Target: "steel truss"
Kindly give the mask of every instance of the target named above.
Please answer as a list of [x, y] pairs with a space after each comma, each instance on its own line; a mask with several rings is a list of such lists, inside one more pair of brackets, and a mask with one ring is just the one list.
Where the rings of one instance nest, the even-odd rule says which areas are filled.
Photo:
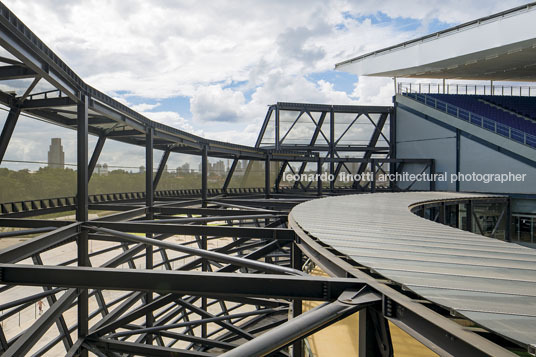
[[[37, 235], [31, 239], [0, 252], [0, 297], [11, 296], [0, 304], [0, 350], [3, 356], [62, 354], [69, 356], [117, 356], [121, 355], [176, 356], [249, 355], [304, 356], [306, 348], [303, 338], [360, 310], [360, 356], [393, 355], [387, 319], [399, 322], [410, 334], [440, 352], [497, 352], [489, 341], [467, 331], [401, 291], [382, 285], [374, 276], [356, 268], [293, 225], [289, 229], [288, 214], [292, 206], [318, 196], [377, 190], [374, 182], [365, 187], [359, 181], [344, 189], [331, 180], [326, 190], [320, 178], [313, 187], [298, 181], [293, 187], [281, 187], [281, 176], [293, 161], [300, 163], [297, 173], [303, 173], [308, 163], [316, 163], [318, 174], [326, 163], [334, 177], [354, 163], [358, 164], [357, 172], [396, 172], [403, 164], [418, 164], [433, 173], [433, 160], [396, 159], [394, 112], [392, 108], [282, 103], [270, 106], [255, 147], [212, 141], [152, 121], [85, 83], [4, 5], [0, 3], [0, 44], [16, 59], [0, 58], [0, 80], [33, 79], [21, 96], [0, 92], [0, 103], [11, 108], [0, 137], [0, 164], [21, 112], [77, 131], [77, 196], [0, 203], [0, 226], [17, 228], [14, 232], [0, 233], [0, 238]], [[88, 195], [88, 184], [107, 139], [145, 147], [145, 192]], [[198, 154], [202, 159], [201, 189], [156, 191], [170, 153]], [[257, 160], [265, 163], [265, 185], [260, 188], [230, 188], [238, 160]], [[208, 189], [207, 157], [233, 158], [233, 164], [222, 189]], [[341, 140], [360, 119], [374, 127], [366, 145], [342, 145]], [[26, 315], [42, 299], [48, 305], [40, 316], [16, 333], [8, 330], [8, 323], [19, 314]], [[315, 126], [306, 144], [292, 145], [287, 142], [293, 128], [306, 118]], [[35, 218], [41, 214], [76, 211], [75, 219], [62, 221]], [[280, 114], [285, 110], [297, 114], [287, 132], [281, 132]], [[314, 277], [304, 271], [313, 261], [333, 277]], [[335, 128], [337, 116], [344, 114], [355, 116], [338, 136]], [[316, 300], [325, 302], [313, 310], [302, 312], [302, 300]], [[274, 141], [268, 146], [263, 140], [272, 120], [275, 124]], [[40, 80], [51, 84], [54, 90], [38, 93], [33, 91]], [[154, 148], [165, 152], [153, 177]], [[99, 136], [93, 153], [88, 153], [88, 135]], [[272, 160], [280, 163], [275, 182], [270, 181]], [[90, 221], [89, 209], [107, 213]], [[385, 189], [398, 190], [395, 182]], [[357, 156], [345, 157], [345, 153], [361, 153]], [[412, 313], [401, 314], [401, 307]]]

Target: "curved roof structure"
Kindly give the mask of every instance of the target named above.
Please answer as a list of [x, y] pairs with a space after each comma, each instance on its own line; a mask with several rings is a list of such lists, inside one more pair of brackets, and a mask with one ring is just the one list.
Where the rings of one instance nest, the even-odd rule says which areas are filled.
[[367, 267], [423, 297], [473, 321], [482, 326], [514, 341], [529, 345], [536, 344], [536, 250], [464, 231], [424, 219], [410, 212], [409, 207], [424, 202], [443, 200], [483, 199], [494, 197], [472, 194], [433, 192], [413, 193], [382, 193], [333, 197], [309, 201], [296, 206], [291, 212], [291, 216], [304, 231], [361, 265]]
[[536, 29], [533, 25], [536, 20], [536, 2], [482, 18], [419, 38], [356, 57], [336, 64], [336, 69], [368, 76], [422, 78], [511, 81], [536, 81], [536, 75], [534, 69], [536, 65]]

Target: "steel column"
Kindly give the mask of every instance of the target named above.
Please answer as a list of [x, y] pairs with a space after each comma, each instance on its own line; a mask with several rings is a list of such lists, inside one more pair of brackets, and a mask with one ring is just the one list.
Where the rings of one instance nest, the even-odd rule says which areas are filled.
[[[146, 176], [145, 180], [146, 186], [146, 206], [147, 210], [145, 219], [152, 220], [154, 216], [153, 210], [154, 202], [154, 190], [155, 186], [153, 186], [153, 161], [154, 129], [149, 127], [146, 133]], [[152, 244], [148, 243], [145, 248], [145, 263], [146, 269], [153, 269], [153, 248]], [[145, 317], [146, 319], [146, 327], [150, 327], [153, 326], [154, 319], [152, 311], [148, 311]], [[145, 298], [145, 303], [148, 304], [152, 302], [153, 298], [152, 292], [147, 292]], [[146, 340], [147, 344], [152, 344], [152, 336], [148, 333]], [[147, 233], [146, 238], [152, 238], [152, 233]]]
[[[302, 266], [303, 258], [302, 253], [296, 243], [293, 243], [291, 247], [292, 251], [291, 252], [292, 256], [291, 257], [292, 268], [302, 271]], [[303, 341], [298, 339], [292, 346], [292, 357], [303, 357], [304, 355]], [[292, 302], [292, 319], [296, 318], [303, 313], [302, 305], [302, 300], [294, 299]]]
[[202, 149], [201, 166], [201, 174], [202, 178], [201, 183], [201, 190], [202, 206], [205, 207], [207, 206], [208, 186], [208, 148], [205, 144]]
[[265, 157], [265, 198], [270, 198], [270, 191], [271, 187], [270, 178], [270, 156], [268, 153]]
[[[76, 220], [80, 222], [84, 222], [88, 220], [88, 105], [89, 99], [86, 95], [81, 95], [80, 101], [77, 105], [77, 199]], [[78, 289], [78, 301], [77, 305], [78, 321], [78, 338], [83, 340], [88, 334], [88, 289]], [[88, 235], [88, 230], [82, 227], [78, 236], [77, 246], [78, 252], [77, 256], [78, 262], [78, 266], [89, 266]], [[89, 354], [86, 348], [80, 347], [80, 356], [85, 357]]]
[[276, 107], [275, 118], [275, 149], [278, 150], [280, 149], [280, 144], [281, 146], [280, 139], [280, 112], [279, 103]]
[[330, 191], [334, 193], [335, 187], [335, 183], [336, 179], [335, 174], [335, 118], [333, 106], [330, 111], [330, 128], [329, 151], [329, 156], [331, 160], [330, 163], [330, 175], [333, 179], [330, 180]]
[[471, 232], [473, 231], [473, 203], [470, 199], [466, 204], [466, 225], [465, 230]]
[[317, 156], [317, 194], [318, 196], [322, 196], [322, 192], [323, 188], [322, 187], [322, 177], [321, 179], [322, 171], [323, 161], [320, 155], [318, 153]]
[[379, 356], [384, 357], [393, 357], [393, 349], [390, 334], [388, 322], [383, 316], [381, 312], [372, 307], [368, 307], [359, 311], [359, 357], [375, 357]]
[[511, 199], [509, 196], [506, 201], [506, 210], [504, 220], [505, 218], [505, 241], [510, 242], [511, 242], [511, 226], [512, 222], [511, 203]]
[[[389, 147], [390, 152], [388, 157], [393, 160], [397, 158], [397, 124], [396, 117], [397, 105], [395, 101], [394, 107], [390, 113], [389, 124], [390, 122]], [[397, 168], [396, 162], [390, 162], [390, 174], [396, 174], [396, 166]], [[391, 190], [394, 190], [396, 186], [396, 182], [397, 181], [393, 180], [389, 182]]]

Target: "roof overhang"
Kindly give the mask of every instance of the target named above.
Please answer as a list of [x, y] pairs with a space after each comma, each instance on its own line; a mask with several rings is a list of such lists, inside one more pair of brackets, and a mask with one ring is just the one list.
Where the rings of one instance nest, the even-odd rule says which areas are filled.
[[407, 42], [357, 57], [337, 64], [336, 69], [354, 73], [358, 75], [387, 77], [426, 78], [479, 80], [516, 81], [536, 81], [536, 2], [483, 18]]

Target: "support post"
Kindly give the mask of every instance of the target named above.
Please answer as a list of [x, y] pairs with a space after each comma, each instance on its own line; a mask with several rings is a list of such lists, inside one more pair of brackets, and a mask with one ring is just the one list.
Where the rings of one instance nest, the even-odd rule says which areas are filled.
[[280, 149], [280, 114], [279, 103], [276, 107], [275, 118], [275, 149], [278, 150]]
[[512, 198], [508, 197], [506, 202], [505, 223], [505, 241], [510, 242], [511, 242], [511, 224], [512, 220], [511, 207], [511, 199]]
[[370, 160], [371, 170], [371, 189], [371, 193], [375, 193], [376, 191], [376, 161], [373, 159]]
[[472, 225], [473, 219], [473, 202], [470, 200], [469, 200], [466, 205], [466, 225], [465, 230], [471, 232], [472, 232], [472, 228], [473, 224]]
[[321, 177], [322, 173], [322, 169], [323, 161], [319, 153], [318, 155], [317, 153], [317, 196], [322, 196], [322, 189], [323, 191], [322, 184], [322, 179]]
[[16, 107], [12, 107], [9, 112], [0, 137], [0, 165], [2, 161], [8, 146], [10, 140], [13, 133], [20, 114], [20, 108]]
[[88, 180], [90, 180], [99, 158], [106, 140], [106, 136], [104, 135], [100, 135], [90, 160], [88, 170]]
[[[461, 168], [461, 133], [460, 129], [456, 129], [456, 175], [459, 175]], [[456, 188], [456, 192], [460, 192], [460, 180], [456, 180], [455, 186]]]
[[438, 223], [445, 224], [447, 224], [446, 210], [446, 206], [445, 202], [442, 202], [439, 207], [439, 212]]
[[[146, 186], [146, 219], [151, 221], [154, 217], [153, 207], [154, 205], [154, 197], [153, 174], [153, 156], [154, 134], [154, 128], [148, 127], [146, 134], [146, 176], [145, 180]], [[150, 244], [146, 244], [145, 265], [148, 270], [153, 269], [153, 246]], [[154, 322], [152, 311], [148, 311], [146, 314], [146, 327], [152, 327]], [[150, 304], [153, 300], [153, 294], [150, 292], [146, 292], [146, 304]], [[152, 335], [148, 334], [146, 338], [147, 344], [152, 344]], [[148, 238], [152, 238], [152, 233], [145, 234]]]
[[[435, 166], [435, 161], [433, 158], [430, 163], [430, 175], [432, 179], [436, 171]], [[431, 179], [429, 183], [429, 187], [430, 191], [435, 191], [436, 189], [436, 187], [435, 180]]]
[[[79, 222], [84, 222], [88, 220], [88, 106], [89, 98], [85, 95], [81, 95], [80, 101], [77, 105], [77, 199], [76, 220]], [[79, 293], [77, 301], [78, 338], [82, 340], [88, 335], [88, 289], [78, 289]], [[81, 228], [77, 241], [77, 260], [78, 266], [89, 266], [88, 237], [88, 232], [86, 228]], [[84, 357], [88, 357], [88, 351], [85, 347], [80, 347], [80, 356]]]
[[387, 320], [378, 310], [373, 307], [367, 307], [359, 311], [359, 357], [377, 357], [375, 356], [389, 357], [393, 357], [393, 350], [389, 327]]
[[[295, 241], [291, 246], [292, 254], [292, 268], [301, 271], [302, 267], [303, 258], [302, 253]], [[303, 357], [304, 355], [303, 340], [298, 340], [292, 344], [292, 357]], [[302, 300], [294, 299], [292, 302], [292, 317], [295, 318], [303, 313], [302, 304]]]
[[270, 154], [267, 154], [265, 157], [265, 198], [270, 198], [270, 189], [271, 185], [270, 180]]
[[208, 188], [208, 148], [205, 144], [202, 149], [201, 166], [201, 177], [202, 175], [201, 186], [202, 206], [205, 207], [207, 206]]
[[[396, 108], [396, 101], [393, 109], [390, 113], [389, 118], [390, 127], [389, 128], [390, 131], [389, 136], [389, 148], [390, 154], [389, 156], [391, 160], [396, 160], [397, 156], [396, 143], [396, 114], [397, 106]], [[389, 168], [390, 174], [396, 174], [396, 161], [392, 161]], [[391, 180], [389, 184], [391, 191], [395, 191], [396, 185], [396, 180]]]
[[333, 192], [335, 191], [335, 183], [336, 179], [335, 174], [335, 160], [334, 162], [335, 156], [335, 118], [333, 106], [330, 111], [330, 133], [329, 152], [330, 160], [331, 158], [330, 165], [330, 177], [334, 178], [330, 182], [330, 191]]

